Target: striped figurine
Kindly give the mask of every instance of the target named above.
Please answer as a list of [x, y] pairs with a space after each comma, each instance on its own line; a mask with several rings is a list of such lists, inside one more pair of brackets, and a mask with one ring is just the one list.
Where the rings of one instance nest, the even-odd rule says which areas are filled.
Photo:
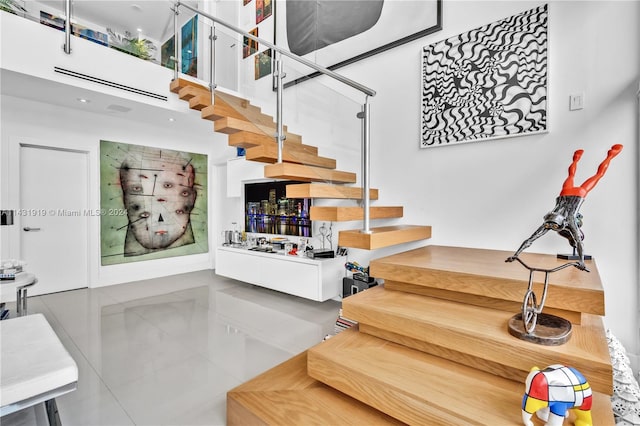
[[522, 403], [522, 415], [523, 423], [527, 426], [534, 426], [531, 418], [534, 412], [541, 419], [546, 422], [546, 426], [562, 426], [564, 419], [567, 415], [568, 410], [574, 410], [577, 417], [574, 426], [593, 426], [591, 415], [592, 397], [591, 387], [583, 375], [574, 368], [558, 364], [550, 366], [542, 370], [534, 366], [526, 379], [526, 387]]

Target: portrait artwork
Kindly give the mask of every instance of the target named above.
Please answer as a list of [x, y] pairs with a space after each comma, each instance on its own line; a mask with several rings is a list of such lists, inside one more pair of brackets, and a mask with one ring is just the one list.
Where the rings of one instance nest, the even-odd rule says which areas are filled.
[[197, 154], [105, 141], [101, 141], [101, 251], [102, 265], [121, 263], [208, 252], [207, 207], [207, 155]]

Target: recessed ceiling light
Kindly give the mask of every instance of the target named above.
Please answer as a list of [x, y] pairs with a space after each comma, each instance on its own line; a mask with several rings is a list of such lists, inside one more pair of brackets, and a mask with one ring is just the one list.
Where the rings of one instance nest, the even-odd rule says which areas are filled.
[[90, 101], [90, 100], [83, 98], [77, 98], [77, 101], [83, 103], [89, 103]]
[[173, 118], [169, 118], [168, 120], [169, 122], [173, 122], [176, 120]]
[[137, 32], [141, 33], [142, 31], [142, 29], [141, 28], [137, 28]]

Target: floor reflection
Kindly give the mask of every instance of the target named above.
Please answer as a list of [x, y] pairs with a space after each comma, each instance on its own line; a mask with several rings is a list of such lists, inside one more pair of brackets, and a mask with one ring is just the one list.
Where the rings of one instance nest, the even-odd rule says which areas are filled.
[[[225, 403], [228, 390], [317, 343], [327, 334], [332, 332], [340, 304], [334, 301], [318, 303], [219, 277], [209, 270], [94, 289], [84, 289], [29, 298], [29, 313], [43, 313], [78, 364], [79, 370], [78, 390], [59, 398], [58, 403], [62, 423], [66, 425], [89, 425], [226, 424]], [[2, 424], [29, 424], [25, 417], [17, 416], [11, 419], [3, 418]]]

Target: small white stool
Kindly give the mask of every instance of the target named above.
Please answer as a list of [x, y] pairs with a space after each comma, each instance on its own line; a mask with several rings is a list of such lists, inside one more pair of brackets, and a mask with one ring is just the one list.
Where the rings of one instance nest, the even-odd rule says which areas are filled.
[[0, 417], [4, 416], [37, 404], [44, 403], [50, 425], [61, 425], [54, 398], [77, 389], [78, 372], [77, 365], [42, 314], [34, 314], [0, 321]]

